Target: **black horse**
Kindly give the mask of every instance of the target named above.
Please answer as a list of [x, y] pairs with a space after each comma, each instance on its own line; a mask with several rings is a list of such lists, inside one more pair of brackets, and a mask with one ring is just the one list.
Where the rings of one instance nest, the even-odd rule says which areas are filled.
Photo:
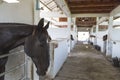
[[[16, 23], [0, 23], [0, 55], [9, 54], [9, 51], [21, 45], [24, 45], [24, 50], [27, 55], [32, 59], [37, 69], [37, 73], [39, 76], [43, 76], [46, 75], [46, 72], [49, 66], [49, 45], [48, 41], [51, 39], [47, 31], [47, 30], [49, 26], [49, 22], [47, 23], [45, 27], [44, 26], [44, 19], [42, 18], [38, 24], [39, 25], [32, 25]], [[3, 73], [5, 70], [5, 66], [8, 59], [8, 57], [7, 57], [0, 59], [0, 73]], [[4, 80], [4, 76], [2, 76], [1, 78], [0, 76], [0, 80]]]

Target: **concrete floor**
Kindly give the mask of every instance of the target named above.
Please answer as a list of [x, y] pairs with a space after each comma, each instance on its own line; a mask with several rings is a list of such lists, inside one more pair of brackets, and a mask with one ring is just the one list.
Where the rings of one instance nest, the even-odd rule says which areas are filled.
[[111, 63], [107, 60], [106, 59], [101, 53], [97, 51], [90, 45], [84, 44], [85, 45], [78, 43], [75, 47], [71, 52], [69, 55], [69, 56], [67, 60], [62, 68], [54, 80], [120, 80], [120, 73], [119, 69], [114, 68]]

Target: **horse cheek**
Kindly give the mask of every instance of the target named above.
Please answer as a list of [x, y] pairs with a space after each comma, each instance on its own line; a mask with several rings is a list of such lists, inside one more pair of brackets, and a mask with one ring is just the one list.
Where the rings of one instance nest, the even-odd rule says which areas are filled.
[[29, 56], [31, 57], [32, 53], [33, 44], [33, 40], [31, 38], [27, 38], [25, 41], [24, 48], [25, 53]]

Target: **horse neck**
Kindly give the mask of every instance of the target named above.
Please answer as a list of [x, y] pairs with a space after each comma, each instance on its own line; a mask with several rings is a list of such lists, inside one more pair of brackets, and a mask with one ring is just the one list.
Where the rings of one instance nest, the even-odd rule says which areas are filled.
[[24, 45], [24, 42], [27, 37], [31, 35], [32, 35], [32, 34], [34, 30], [35, 28], [36, 30], [36, 26], [32, 25], [10, 25], [6, 26], [4, 23], [4, 26], [1, 26], [0, 24], [0, 28], [1, 30], [0, 31], [3, 31], [3, 34], [10, 33], [10, 38], [9, 38], [5, 35], [1, 36], [3, 37], [0, 36], [0, 38], [6, 38], [6, 41], [2, 41], [0, 44], [0, 52], [4, 51], [8, 51], [8, 53], [10, 49], [11, 50], [21, 45]]
[[19, 38], [16, 42], [11, 48], [12, 49], [17, 47], [21, 45], [24, 45], [25, 39], [34, 33], [34, 31], [36, 28], [36, 26], [32, 25], [28, 27], [22, 27], [24, 28], [21, 32], [20, 30], [20, 34], [19, 32], [17, 36], [19, 36]]
[[35, 29], [36, 29], [36, 26], [32, 25], [27, 26], [23, 27], [21, 31], [19, 31], [21, 32], [17, 34], [20, 36], [24, 36], [23, 37], [25, 36], [26, 37], [33, 34]]

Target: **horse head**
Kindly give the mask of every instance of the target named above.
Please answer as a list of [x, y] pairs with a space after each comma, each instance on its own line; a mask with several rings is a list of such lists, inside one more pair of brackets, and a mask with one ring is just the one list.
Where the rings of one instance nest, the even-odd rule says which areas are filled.
[[45, 27], [44, 24], [44, 19], [41, 19], [37, 26], [36, 27], [33, 31], [32, 35], [28, 37], [25, 41], [25, 51], [28, 56], [30, 56], [35, 65], [37, 69], [37, 74], [40, 76], [44, 76], [46, 73], [49, 66], [49, 45], [48, 40], [49, 42], [51, 38], [50, 37], [47, 31], [47, 30], [49, 26], [49, 21], [46, 25]]

